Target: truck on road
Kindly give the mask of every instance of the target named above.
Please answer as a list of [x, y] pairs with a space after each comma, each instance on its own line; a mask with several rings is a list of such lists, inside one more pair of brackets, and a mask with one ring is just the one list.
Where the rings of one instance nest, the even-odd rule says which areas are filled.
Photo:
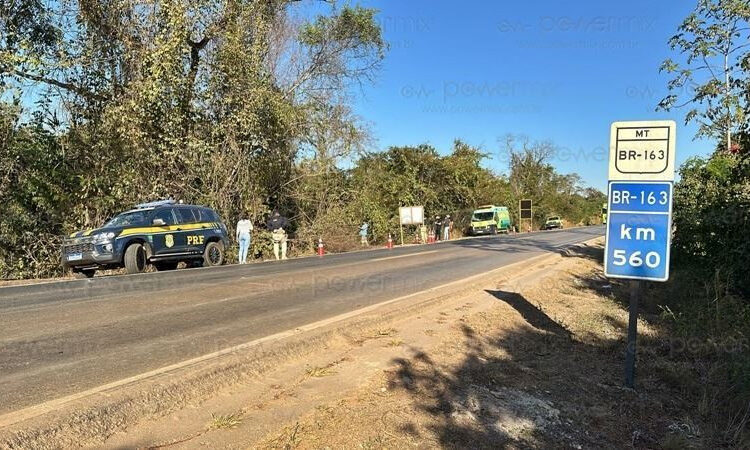
[[473, 212], [471, 220], [470, 234], [473, 235], [508, 233], [511, 227], [511, 222], [509, 213], [507, 207], [490, 205], [486, 205], [480, 207]]

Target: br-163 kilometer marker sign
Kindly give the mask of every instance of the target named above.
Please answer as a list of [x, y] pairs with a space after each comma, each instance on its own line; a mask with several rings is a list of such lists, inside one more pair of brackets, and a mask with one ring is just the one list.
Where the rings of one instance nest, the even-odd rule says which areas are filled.
[[669, 276], [669, 268], [672, 216], [672, 199], [675, 157], [675, 121], [648, 121], [644, 122], [616, 122], [611, 125], [608, 198], [608, 214], [605, 251], [605, 273], [606, 277], [658, 281], [666, 281]]

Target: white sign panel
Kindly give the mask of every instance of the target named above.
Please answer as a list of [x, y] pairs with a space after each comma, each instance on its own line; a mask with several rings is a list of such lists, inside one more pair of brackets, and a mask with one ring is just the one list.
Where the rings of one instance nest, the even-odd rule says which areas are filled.
[[611, 127], [607, 225], [605, 247], [605, 277], [640, 280], [665, 281], [669, 278], [672, 218], [672, 202], [675, 156], [675, 121], [647, 121], [643, 122], [614, 122]]
[[400, 225], [416, 225], [424, 223], [424, 213], [423, 206], [415, 206], [413, 207], [400, 207], [399, 209]]
[[637, 121], [615, 122], [611, 125], [610, 141], [609, 174], [609, 181], [644, 180], [674, 181], [675, 168], [675, 147], [676, 125], [674, 121], [666, 120], [664, 121]]

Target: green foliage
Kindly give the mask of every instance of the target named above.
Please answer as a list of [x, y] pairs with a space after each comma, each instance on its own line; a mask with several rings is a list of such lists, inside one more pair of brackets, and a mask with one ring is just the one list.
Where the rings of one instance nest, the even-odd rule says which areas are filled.
[[60, 214], [65, 210], [76, 183], [66, 170], [67, 163], [64, 151], [58, 140], [37, 122], [19, 125], [20, 108], [16, 105], [0, 104], [0, 185], [0, 202], [3, 206], [3, 212], [0, 216], [0, 277], [14, 276], [30, 277], [57, 272], [59, 265], [58, 245], [62, 231]]
[[533, 204], [533, 226], [538, 229], [549, 216], [556, 215], [574, 224], [589, 224], [600, 223], [601, 205], [606, 202], [606, 195], [597, 190], [590, 188], [582, 188], [580, 178], [577, 174], [558, 174], [549, 161], [558, 149], [549, 141], [535, 142], [509, 135], [506, 139], [506, 148], [508, 153], [510, 174], [509, 179], [511, 189], [510, 208], [514, 217], [519, 217], [518, 206], [521, 199], [531, 199]]
[[[697, 416], [705, 423], [704, 437], [711, 447], [747, 448], [750, 441], [750, 359], [747, 339], [750, 334], [750, 279], [747, 275], [750, 264], [750, 241], [747, 237], [750, 215], [750, 143], [748, 139], [748, 75], [750, 55], [747, 44], [750, 18], [750, 5], [744, 0], [699, 0], [693, 13], [686, 18], [670, 41], [670, 46], [681, 53], [685, 62], [681, 64], [669, 59], [664, 62], [661, 69], [674, 75], [668, 86], [672, 93], [660, 102], [659, 107], [666, 110], [687, 105], [686, 122], [694, 121], [699, 124], [698, 136], [712, 137], [721, 142], [709, 158], [692, 157], [680, 169], [680, 180], [675, 186], [673, 216], [673, 279], [663, 287], [662, 308], [674, 331], [674, 342], [682, 343], [682, 349], [673, 355], [695, 373], [683, 380], [687, 396], [693, 400]], [[685, 103], [678, 104], [679, 96]]]
[[[351, 169], [345, 170], [327, 166], [322, 168], [323, 161], [319, 159], [304, 160], [295, 167], [297, 180], [291, 187], [299, 225], [297, 236], [311, 251], [318, 237], [322, 237], [329, 250], [338, 251], [358, 246], [357, 229], [364, 220], [370, 224], [371, 239], [383, 243], [389, 234], [399, 236], [398, 207], [418, 205], [424, 206], [428, 224], [437, 216], [451, 215], [458, 230], [463, 231], [469, 225], [471, 214], [478, 206], [487, 204], [504, 205], [514, 208], [511, 185], [506, 177], [496, 174], [481, 165], [486, 155], [479, 149], [457, 140], [450, 151], [443, 155], [428, 144], [411, 147], [392, 147], [383, 152], [365, 155]], [[549, 188], [545, 191], [555, 195], [550, 202], [562, 216], [574, 223], [599, 218], [604, 195], [595, 189], [580, 190], [577, 186], [577, 176], [562, 176], [548, 166]], [[406, 227], [406, 241], [412, 241], [413, 227]], [[515, 173], [520, 176], [519, 168]]]
[[320, 47], [328, 44], [332, 41], [339, 42], [355, 42], [351, 49], [356, 52], [368, 47], [377, 51], [381, 57], [386, 45], [382, 37], [380, 28], [375, 19], [376, 10], [361, 7], [362, 6], [345, 6], [336, 16], [320, 16], [312, 23], [307, 24], [300, 32], [300, 42], [312, 47]]
[[745, 45], [750, 37], [750, 8], [746, 0], [699, 0], [695, 9], [681, 24], [677, 33], [669, 40], [670, 48], [679, 51], [683, 58], [682, 64], [670, 58], [662, 63], [660, 70], [674, 76], [667, 85], [671, 93], [659, 102], [658, 109], [668, 110], [685, 106], [690, 107], [685, 117], [685, 122], [696, 121], [699, 125], [698, 136], [730, 140], [729, 135], [747, 130], [747, 115], [749, 106], [747, 101], [748, 77], [750, 49]]
[[750, 242], [747, 238], [747, 231], [750, 224], [750, 160], [746, 154], [729, 154], [725, 152], [718, 152], [707, 159], [693, 158], [685, 163], [680, 171], [681, 179], [675, 188], [674, 226], [674, 256], [677, 263], [691, 266], [692, 271], [703, 280], [710, 282], [717, 276], [727, 281], [731, 288], [747, 296], [750, 292], [750, 279], [746, 276], [750, 261]]
[[[289, 20], [290, 1], [275, 0], [264, 2], [162, 0], [147, 8], [134, 0], [111, 0], [105, 7], [96, 3], [42, 2], [35, 0], [17, 0], [0, 6], [0, 80], [10, 93], [40, 100], [23, 114], [16, 105], [2, 105], [2, 197], [10, 214], [2, 214], [1, 272], [3, 277], [59, 275], [58, 237], [78, 229], [96, 227], [112, 215], [141, 201], [170, 197], [214, 207], [231, 227], [243, 215], [260, 223], [269, 210], [278, 207], [293, 215], [296, 201], [289, 195], [294, 182], [299, 149], [310, 143], [308, 136], [324, 136], [314, 144], [323, 149], [325, 142], [341, 158], [367, 138], [356, 118], [349, 113], [343, 88], [349, 83], [370, 80], [386, 50], [373, 11], [362, 7], [335, 9], [308, 25], [296, 26]], [[310, 26], [319, 28], [315, 39], [310, 39]], [[336, 120], [325, 121], [331, 110]]]

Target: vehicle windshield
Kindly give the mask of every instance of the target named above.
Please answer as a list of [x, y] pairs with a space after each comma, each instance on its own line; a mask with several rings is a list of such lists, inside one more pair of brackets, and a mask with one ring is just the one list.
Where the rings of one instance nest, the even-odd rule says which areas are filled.
[[138, 226], [147, 224], [147, 220], [150, 210], [146, 210], [142, 211], [135, 211], [123, 213], [116, 216], [104, 225], [104, 228], [113, 227], [117, 227]]
[[559, 219], [559, 217], [550, 217], [546, 220], [549, 221], [558, 221]]
[[495, 213], [491, 212], [475, 212], [472, 217], [472, 221], [483, 221], [492, 220]]

